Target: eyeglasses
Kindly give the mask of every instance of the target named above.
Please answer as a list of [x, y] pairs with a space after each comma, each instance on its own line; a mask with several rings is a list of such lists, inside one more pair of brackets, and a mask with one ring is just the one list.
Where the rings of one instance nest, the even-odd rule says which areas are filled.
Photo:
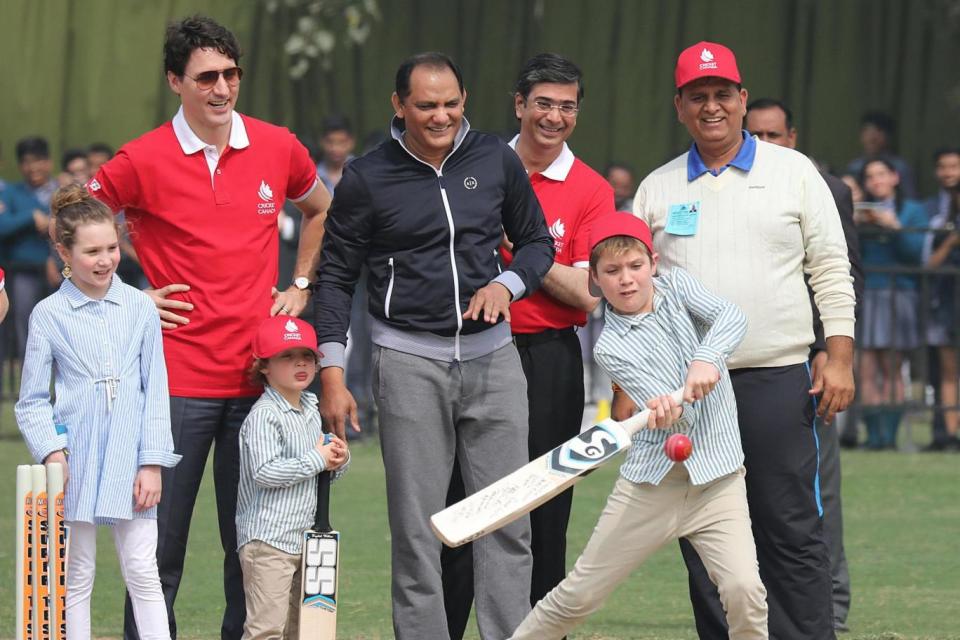
[[202, 72], [194, 76], [184, 75], [194, 81], [200, 90], [208, 90], [213, 88], [217, 83], [221, 74], [229, 86], [236, 86], [242, 78], [243, 72], [239, 66], [234, 67], [222, 70], [211, 70]]
[[539, 99], [534, 101], [534, 106], [537, 112], [544, 113], [550, 113], [553, 109], [557, 109], [560, 115], [567, 117], [573, 117], [577, 115], [579, 110], [579, 106], [568, 103], [555, 104], [549, 101]]

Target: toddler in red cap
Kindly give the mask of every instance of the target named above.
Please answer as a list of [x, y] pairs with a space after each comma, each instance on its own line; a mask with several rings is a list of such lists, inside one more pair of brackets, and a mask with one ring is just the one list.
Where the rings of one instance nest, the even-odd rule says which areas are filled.
[[[684, 536], [693, 544], [718, 587], [727, 617], [731, 639], [767, 639], [766, 591], [760, 578], [746, 497], [742, 451], [733, 391], [725, 360], [737, 348], [746, 331], [746, 316], [734, 305], [708, 292], [698, 281], [680, 268], [659, 275], [649, 227], [631, 214], [615, 213], [598, 218], [590, 232], [590, 277], [594, 295], [603, 295], [606, 301], [604, 327], [594, 349], [594, 360], [634, 402], [652, 409], [647, 428], [635, 433], [620, 475], [588, 543], [569, 575], [538, 604], [512, 635], [513, 640], [547, 640], [561, 638], [600, 607], [617, 586], [649, 556], [670, 541]], [[676, 462], [665, 454], [664, 446], [671, 433], [686, 430], [694, 444], [691, 457]], [[680, 387], [684, 388], [682, 408], [667, 394]]]
[[299, 608], [290, 605], [299, 601], [301, 555], [304, 531], [312, 526], [317, 506], [317, 475], [323, 472], [334, 472], [334, 479], [342, 475], [349, 460], [346, 442], [322, 431], [316, 395], [306, 390], [316, 375], [319, 354], [315, 332], [309, 324], [297, 318], [282, 315], [265, 319], [254, 338], [251, 377], [264, 385], [264, 392], [252, 408], [240, 430], [240, 475], [236, 521], [238, 545], [246, 597], [246, 618], [243, 637], [297, 637]]

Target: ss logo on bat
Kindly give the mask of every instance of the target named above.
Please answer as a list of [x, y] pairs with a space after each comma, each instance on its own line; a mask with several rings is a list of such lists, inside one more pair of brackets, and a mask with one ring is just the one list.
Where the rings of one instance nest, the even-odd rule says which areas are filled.
[[617, 435], [601, 425], [596, 425], [553, 451], [548, 464], [550, 470], [566, 474], [576, 474], [593, 467], [614, 455], [629, 444], [629, 440], [621, 442]]

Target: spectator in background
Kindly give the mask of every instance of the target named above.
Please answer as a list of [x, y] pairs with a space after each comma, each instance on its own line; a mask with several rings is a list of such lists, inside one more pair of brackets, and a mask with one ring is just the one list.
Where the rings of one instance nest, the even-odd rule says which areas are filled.
[[[901, 369], [904, 353], [919, 346], [917, 311], [919, 301], [917, 280], [915, 276], [868, 273], [866, 277], [863, 307], [857, 332], [862, 350], [859, 370], [862, 393], [863, 415], [867, 428], [867, 449], [896, 448], [896, 431], [903, 413], [901, 409], [882, 408], [877, 405], [901, 404], [904, 399], [904, 384]], [[927, 217], [922, 203], [902, 198], [898, 189], [900, 177], [892, 160], [882, 157], [867, 160], [863, 166], [861, 177], [866, 199], [874, 205], [870, 208], [858, 208], [855, 218], [860, 230], [862, 259], [865, 267], [920, 266], [924, 239], [923, 233], [902, 231], [903, 227], [926, 227]]]
[[863, 202], [864, 198], [863, 190], [859, 182], [859, 175], [845, 173], [839, 179], [851, 190], [851, 197], [855, 206], [858, 203]]
[[[61, 170], [56, 179], [58, 186], [63, 187], [75, 184], [84, 185], [92, 176], [89, 161], [85, 150], [74, 148], [64, 152], [61, 157]], [[61, 270], [64, 266], [61, 258], [51, 245], [46, 262], [46, 278], [51, 290], [57, 288], [62, 281]]]
[[73, 184], [84, 184], [92, 177], [92, 173], [86, 150], [73, 148], [66, 151], [62, 154], [61, 172], [57, 178], [59, 186], [67, 186]]
[[[935, 230], [927, 234], [924, 246], [923, 259], [926, 266], [932, 268], [960, 268], [960, 192], [960, 147], [939, 149], [935, 154], [935, 172], [939, 188], [937, 194], [925, 202], [930, 227]], [[956, 314], [958, 300], [955, 295], [957, 275], [945, 275], [934, 279], [932, 283], [930, 320], [927, 329], [927, 342], [936, 352], [932, 358], [930, 382], [934, 387], [937, 407], [955, 407], [958, 403], [958, 386]], [[935, 414], [933, 440], [926, 451], [959, 450], [960, 413], [952, 409], [938, 409]]]
[[322, 123], [322, 131], [320, 140], [321, 160], [318, 164], [317, 169], [318, 175], [329, 191], [333, 193], [342, 176], [343, 170], [347, 163], [354, 158], [353, 153], [356, 143], [350, 121], [345, 117], [337, 115], [325, 117]]
[[632, 211], [633, 207], [633, 198], [637, 187], [632, 167], [626, 164], [618, 162], [613, 162], [608, 165], [604, 173], [606, 179], [613, 189], [615, 201], [615, 207], [617, 211]]
[[52, 164], [46, 139], [39, 137], [27, 137], [17, 142], [16, 154], [23, 181], [6, 187], [4, 204], [5, 212], [0, 218], [0, 252], [8, 262], [10, 273], [8, 287], [14, 320], [5, 327], [16, 336], [16, 354], [22, 358], [25, 346], [29, 316], [35, 304], [47, 294], [48, 286], [46, 271], [50, 250], [48, 235], [50, 198], [58, 186], [52, 175]]
[[87, 150], [87, 159], [90, 166], [91, 175], [95, 174], [100, 167], [113, 157], [114, 151], [112, 147], [102, 142], [98, 142], [90, 145]]
[[916, 192], [913, 171], [905, 159], [895, 154], [894, 142], [896, 131], [896, 122], [889, 114], [879, 111], [867, 111], [861, 117], [860, 141], [863, 154], [849, 163], [845, 172], [855, 176], [861, 176], [864, 165], [868, 159], [880, 156], [885, 156], [893, 166], [900, 178], [899, 190], [903, 197], [910, 199], [916, 197]]

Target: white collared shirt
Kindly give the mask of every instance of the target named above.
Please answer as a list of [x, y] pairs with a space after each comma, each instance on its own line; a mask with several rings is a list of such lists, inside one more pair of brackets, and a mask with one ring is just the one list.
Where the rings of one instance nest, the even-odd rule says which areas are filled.
[[[575, 157], [565, 141], [561, 151], [555, 160], [540, 174], [550, 179], [561, 182], [565, 181], [574, 163]], [[519, 133], [507, 144], [515, 151], [519, 138]]]
[[[185, 155], [190, 155], [202, 150], [204, 154], [212, 180], [220, 158], [220, 153], [215, 145], [209, 144], [198, 137], [189, 125], [183, 113], [182, 105], [172, 120], [173, 130]], [[234, 149], [246, 148], [250, 143], [243, 120], [236, 111], [231, 111], [231, 128], [228, 146]]]

